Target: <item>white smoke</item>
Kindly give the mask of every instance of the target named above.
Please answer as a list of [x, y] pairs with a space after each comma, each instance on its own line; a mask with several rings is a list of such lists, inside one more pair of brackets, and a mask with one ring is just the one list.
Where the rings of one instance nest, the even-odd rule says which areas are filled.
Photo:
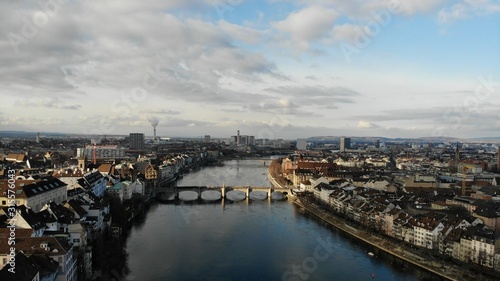
[[148, 120], [153, 127], [156, 128], [156, 127], [159, 123], [159, 119], [156, 117], [150, 117]]

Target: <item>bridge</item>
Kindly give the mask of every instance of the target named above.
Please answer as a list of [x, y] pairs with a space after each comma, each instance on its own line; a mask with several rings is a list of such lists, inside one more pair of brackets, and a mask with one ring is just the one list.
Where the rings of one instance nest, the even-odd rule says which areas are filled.
[[247, 186], [174, 186], [170, 187], [157, 187], [155, 193], [159, 199], [169, 201], [179, 199], [179, 194], [183, 193], [185, 198], [180, 198], [186, 201], [201, 199], [208, 201], [216, 201], [222, 198], [227, 198], [233, 201], [237, 201], [253, 197], [263, 199], [279, 198], [278, 193], [285, 195], [290, 194], [291, 190], [287, 188], [273, 187]]

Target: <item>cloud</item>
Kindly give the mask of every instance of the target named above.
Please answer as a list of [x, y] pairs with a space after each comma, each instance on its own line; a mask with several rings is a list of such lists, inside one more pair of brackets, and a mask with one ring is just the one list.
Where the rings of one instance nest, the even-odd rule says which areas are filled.
[[335, 10], [319, 6], [310, 6], [296, 12], [291, 13], [286, 19], [278, 22], [272, 23], [272, 26], [281, 31], [289, 34], [294, 41], [305, 49], [309, 48], [309, 42], [320, 39], [325, 36], [332, 27], [334, 22], [339, 16]]
[[446, 2], [445, 0], [427, 0], [415, 1], [393, 0], [355, 0], [351, 1], [337, 0], [296, 0], [295, 3], [299, 8], [290, 12], [284, 20], [272, 22], [271, 26], [276, 30], [281, 32], [275, 39], [283, 49], [294, 50], [291, 55], [296, 57], [305, 52], [314, 56], [327, 56], [330, 47], [345, 42], [358, 45], [357, 41], [372, 34], [373, 26], [377, 25], [385, 27], [396, 17], [406, 17], [418, 14], [432, 14]]
[[26, 108], [27, 107], [38, 107], [51, 108], [69, 110], [78, 110], [82, 108], [82, 106], [78, 104], [66, 104], [58, 98], [48, 98], [50, 97], [42, 98], [35, 97], [31, 98], [19, 98], [14, 102], [15, 106]]
[[333, 105], [339, 103], [354, 103], [354, 98], [360, 95], [358, 92], [344, 87], [336, 86], [337, 87], [331, 86], [326, 87], [321, 85], [306, 86], [298, 85], [290, 85], [286, 86], [281, 86], [265, 89], [266, 92], [278, 93], [285, 97], [296, 99], [299, 104], [322, 105]]
[[467, 18], [470, 15], [467, 6], [461, 3], [454, 5], [450, 8], [447, 8], [440, 11], [438, 15], [438, 18], [441, 23], [448, 23], [459, 20]]
[[[0, 84], [5, 89], [19, 93], [36, 90], [47, 95], [54, 95], [61, 92], [90, 93], [95, 89], [106, 89], [110, 92], [129, 92], [135, 87], [142, 86], [145, 78], [151, 70], [161, 69], [162, 81], [153, 89], [148, 89], [149, 94], [193, 102], [240, 102], [234, 94], [221, 88], [218, 81], [223, 77], [248, 77], [262, 75], [274, 75], [276, 66], [261, 54], [233, 46], [235, 42], [257, 43], [261, 40], [262, 32], [224, 22], [208, 22], [195, 17], [181, 18], [167, 11], [173, 8], [192, 8], [198, 1], [188, 1], [187, 5], [179, 1], [148, 1], [140, 5], [133, 1], [123, 1], [118, 8], [113, 2], [99, 2], [84, 1], [69, 3], [60, 9], [58, 13], [49, 19], [47, 25], [40, 27], [26, 42], [19, 45], [17, 55], [4, 36], [0, 43], [5, 51], [0, 52]], [[19, 11], [13, 4], [0, 3], [0, 33], [5, 34], [14, 33], [22, 36], [23, 18], [30, 20], [39, 7], [35, 6]], [[196, 9], [214, 11], [214, 6], [201, 3]], [[14, 17], [6, 11], [19, 13]]]
[[212, 126], [216, 125], [212, 122], [196, 120], [186, 119], [174, 118], [171, 118], [167, 119], [162, 119], [161, 118], [159, 127], [184, 127], [186, 126], [191, 127], [201, 127]]
[[147, 109], [142, 111], [142, 112], [148, 114], [153, 114], [170, 115], [177, 115], [181, 113], [180, 111], [171, 110], [167, 109]]
[[[400, 12], [391, 14], [392, 19], [398, 19], [387, 34], [379, 38], [381, 44], [368, 49], [360, 62], [365, 63], [360, 69], [356, 63], [346, 67], [336, 44], [357, 40], [376, 13], [386, 12], [392, 0], [298, 0], [276, 5], [264, 1], [257, 4], [258, 10], [246, 10], [248, 3], [237, 1], [197, 0], [141, 1], [65, 1], [54, 14], [48, 15], [46, 23], [37, 25], [26, 36], [27, 25], [32, 26], [35, 13], [44, 12], [39, 3], [0, 1], [0, 43], [0, 94], [3, 99], [2, 116], [16, 116], [22, 106], [25, 119], [15, 118], [2, 119], [11, 126], [18, 120], [20, 127], [41, 124], [54, 124], [70, 131], [98, 128], [99, 133], [109, 134], [150, 129], [147, 116], [158, 116], [162, 127], [175, 126], [177, 132], [196, 134], [200, 132], [211, 134], [212, 129], [222, 134], [241, 124], [258, 127], [278, 116], [294, 126], [294, 130], [286, 131], [293, 126], [275, 126], [288, 134], [301, 134], [296, 128], [308, 127], [307, 132], [322, 132], [321, 124], [330, 124], [331, 120], [342, 120], [350, 125], [327, 125], [332, 129], [355, 130], [358, 119], [381, 126], [370, 131], [404, 127], [403, 123], [419, 122], [420, 127], [455, 123], [456, 114], [442, 122], [447, 103], [454, 98], [434, 100], [436, 108], [417, 108], [417, 95], [409, 106], [404, 92], [415, 92], [414, 82], [421, 78], [420, 73], [408, 71], [418, 56], [401, 58], [399, 51], [393, 53], [382, 49], [409, 34], [405, 17], [425, 14], [431, 17], [418, 17], [419, 24], [442, 12], [443, 22], [497, 13], [498, 5], [489, 0], [448, 2], [439, 0], [401, 1]], [[392, 53], [384, 66], [402, 69], [398, 75], [376, 72], [372, 61], [382, 60], [381, 51]], [[422, 55], [422, 65], [426, 58], [434, 56], [431, 44], [443, 45], [446, 41], [428, 42], [428, 33], [413, 33], [430, 52]], [[481, 111], [468, 113], [462, 124], [468, 128], [474, 122], [481, 124], [480, 117], [492, 118]], [[378, 94], [393, 101], [381, 105]], [[138, 89], [143, 90], [144, 98], [134, 99]], [[227, 4], [231, 10], [220, 11], [222, 1]], [[447, 84], [458, 87], [456, 79]], [[449, 86], [434, 91], [441, 94]], [[15, 43], [9, 34], [21, 39]], [[365, 111], [365, 116], [351, 116]], [[458, 72], [463, 78], [470, 73]], [[231, 121], [220, 121], [223, 115]], [[393, 105], [398, 103], [401, 109], [394, 109]], [[487, 66], [480, 71], [491, 72]], [[452, 13], [455, 5], [461, 8]], [[492, 94], [491, 102], [498, 102]], [[440, 60], [441, 67], [448, 63]]]
[[354, 24], [348, 23], [337, 25], [332, 29], [331, 33], [332, 37], [333, 38], [338, 42], [347, 42], [353, 45], [355, 45], [358, 39], [363, 37], [366, 36], [365, 26], [362, 26]]
[[[355, 116], [354, 118], [377, 121], [377, 124], [365, 121], [360, 121], [357, 126], [360, 128], [367, 128], [373, 125], [395, 133], [403, 131], [411, 127], [414, 132], [420, 131], [421, 136], [441, 135], [454, 136], [466, 136], [467, 134], [476, 135], [480, 133], [486, 136], [491, 135], [492, 129], [500, 125], [498, 117], [498, 104], [488, 103], [480, 104], [476, 107], [465, 107], [459, 104], [455, 104], [448, 107], [422, 108], [410, 108], [394, 110], [386, 110], [378, 115], [367, 115]], [[405, 128], [395, 125], [403, 121], [412, 121], [406, 123], [413, 124]], [[401, 130], [394, 130], [399, 127]], [[490, 129], [487, 128], [491, 125]]]
[[68, 121], [64, 118], [42, 117], [4, 117], [0, 119], [0, 124], [6, 129], [15, 130], [19, 130], [27, 128], [56, 127], [60, 127], [59, 126], [64, 124]]
[[394, 0], [353, 0], [349, 1], [339, 0], [296, 0], [295, 2], [300, 5], [310, 6], [317, 6], [325, 8], [334, 9], [341, 15], [350, 19], [356, 20], [369, 19], [373, 17], [373, 14], [381, 11], [390, 9], [399, 13], [409, 16], [419, 13], [429, 13], [433, 11], [442, 4], [446, 2], [445, 0], [424, 0], [416, 1]]
[[248, 44], [255, 44], [260, 43], [268, 37], [265, 31], [262, 31], [247, 27], [227, 22], [227, 21], [222, 20], [218, 22], [218, 26], [227, 36], [233, 40], [238, 42], [242, 42]]
[[358, 122], [356, 127], [359, 128], [366, 129], [375, 128], [379, 127], [379, 126], [373, 123], [366, 121], [360, 121]]
[[498, 13], [500, 13], [500, 3], [494, 1], [488, 0], [463, 0], [455, 4], [450, 7], [446, 7], [440, 10], [438, 14], [438, 21], [444, 24], [448, 24], [456, 21], [477, 16]]

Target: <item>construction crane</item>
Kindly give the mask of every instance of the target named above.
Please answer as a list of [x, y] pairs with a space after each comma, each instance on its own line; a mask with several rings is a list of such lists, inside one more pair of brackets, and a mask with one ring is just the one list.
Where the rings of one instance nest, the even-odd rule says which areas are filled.
[[467, 169], [471, 169], [475, 168], [475, 166], [470, 164], [462, 163], [461, 162], [462, 168], [462, 196], [465, 196], [466, 190], [466, 183], [467, 175], [466, 177], [467, 171]]

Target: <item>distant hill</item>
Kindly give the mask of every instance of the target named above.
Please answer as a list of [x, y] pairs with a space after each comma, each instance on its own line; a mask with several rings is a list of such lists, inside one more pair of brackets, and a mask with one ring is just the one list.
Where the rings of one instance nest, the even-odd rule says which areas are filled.
[[[405, 138], [398, 138], [376, 137], [364, 137], [346, 136], [350, 137], [353, 142], [364, 143], [373, 143], [379, 140], [382, 142], [390, 142], [413, 143], [426, 143], [461, 142], [465, 141], [470, 142], [478, 142], [482, 141], [487, 142], [500, 142], [500, 137], [489, 137], [467, 138], [460, 138], [440, 136], [434, 137]], [[315, 136], [307, 139], [308, 141], [317, 142], [339, 142], [341, 136]]]
[[[28, 138], [32, 137], [35, 138], [37, 134], [37, 132], [17, 131], [0, 131], [0, 137], [22, 138]], [[42, 136], [51, 137], [58, 137], [69, 136], [70, 134], [61, 133], [55, 132], [40, 132], [41, 137]]]

